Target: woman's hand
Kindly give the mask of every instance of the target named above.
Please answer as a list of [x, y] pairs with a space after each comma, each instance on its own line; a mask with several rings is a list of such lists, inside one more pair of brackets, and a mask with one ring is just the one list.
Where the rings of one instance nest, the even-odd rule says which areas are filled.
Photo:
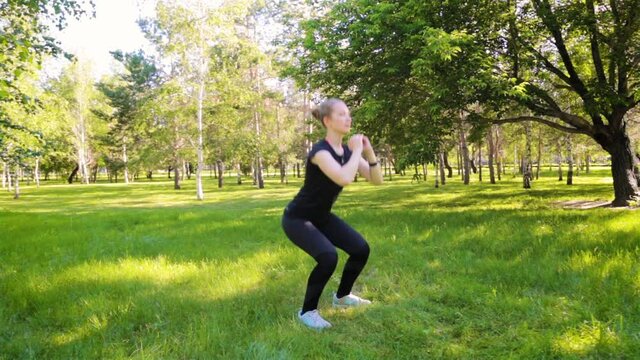
[[363, 149], [362, 153], [369, 156], [373, 155], [373, 149], [371, 144], [370, 141], [367, 136], [363, 135]]
[[348, 146], [349, 148], [352, 152], [358, 149], [362, 151], [363, 145], [363, 135], [361, 134], [355, 134], [349, 139]]

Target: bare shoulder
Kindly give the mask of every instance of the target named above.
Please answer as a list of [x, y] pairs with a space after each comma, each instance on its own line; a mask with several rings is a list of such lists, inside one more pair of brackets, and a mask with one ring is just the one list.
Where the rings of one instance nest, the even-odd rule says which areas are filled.
[[327, 159], [333, 159], [331, 154], [328, 150], [324, 149], [318, 149], [311, 158], [310, 161], [314, 164], [318, 165], [320, 161], [321, 162], [325, 162], [329, 160]]

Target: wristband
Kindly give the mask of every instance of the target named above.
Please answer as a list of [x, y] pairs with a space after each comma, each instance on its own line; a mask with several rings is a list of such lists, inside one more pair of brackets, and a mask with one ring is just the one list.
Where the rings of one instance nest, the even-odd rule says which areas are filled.
[[369, 163], [369, 166], [372, 167], [377, 165], [379, 163], [377, 161], [373, 163]]

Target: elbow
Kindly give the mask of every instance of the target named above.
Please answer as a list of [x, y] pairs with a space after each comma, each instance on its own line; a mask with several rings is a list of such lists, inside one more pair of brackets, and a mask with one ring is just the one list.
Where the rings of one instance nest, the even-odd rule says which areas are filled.
[[354, 181], [355, 176], [350, 178], [349, 177], [345, 177], [341, 178], [339, 182], [338, 183], [339, 186], [344, 187], [350, 184]]
[[348, 185], [352, 182], [353, 182], [353, 179], [342, 179], [338, 184], [339, 186], [344, 187]]

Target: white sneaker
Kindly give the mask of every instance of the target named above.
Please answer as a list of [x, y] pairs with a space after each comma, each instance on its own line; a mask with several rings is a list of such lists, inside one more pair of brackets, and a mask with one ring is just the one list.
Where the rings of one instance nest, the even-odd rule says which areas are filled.
[[321, 317], [317, 309], [314, 310], [308, 311], [301, 315], [301, 309], [298, 313], [298, 318], [307, 326], [311, 328], [317, 329], [321, 329], [330, 327], [333, 325]]
[[356, 306], [368, 305], [372, 303], [370, 300], [364, 299], [352, 294], [351, 293], [343, 297], [338, 299], [335, 292], [333, 295], [333, 306], [339, 308], [358, 307]]

